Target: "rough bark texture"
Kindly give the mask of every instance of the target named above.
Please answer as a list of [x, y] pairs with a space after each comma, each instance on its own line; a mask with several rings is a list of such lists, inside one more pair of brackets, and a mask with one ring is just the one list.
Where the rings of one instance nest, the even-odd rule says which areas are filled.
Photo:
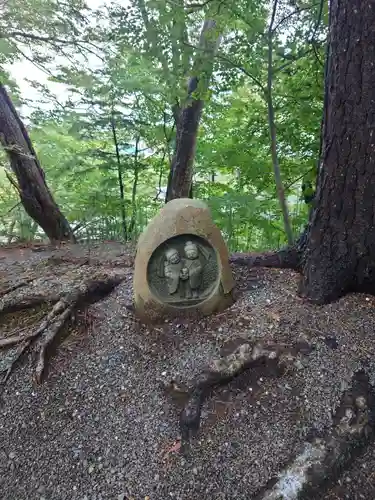
[[330, 4], [330, 26], [324, 107], [322, 152], [315, 199], [308, 226], [295, 246], [277, 253], [251, 256], [234, 256], [232, 261], [255, 266], [280, 267], [291, 267], [303, 273], [299, 288], [300, 295], [318, 304], [331, 302], [350, 292], [375, 293], [375, 206], [374, 201], [375, 179], [375, 138], [373, 125], [375, 106], [375, 1], [367, 2], [343, 0], [333, 0]]
[[373, 125], [375, 106], [375, 3], [358, 0], [332, 0], [330, 7], [330, 58], [327, 75], [328, 82], [322, 157], [322, 168], [320, 172], [315, 208], [312, 215], [300, 289], [302, 295], [317, 303], [325, 303], [336, 299], [349, 291], [362, 291], [373, 292], [375, 288], [375, 206], [374, 201], [375, 179], [375, 138]]
[[3, 85], [0, 83], [0, 140], [9, 158], [11, 167], [17, 179], [19, 194], [22, 203], [27, 213], [34, 221], [38, 223], [52, 242], [68, 240], [74, 241], [74, 236], [69, 224], [55, 202], [49, 190], [44, 177], [44, 173], [39, 163], [27, 132], [16, 111]]
[[214, 20], [206, 20], [203, 25], [201, 34], [201, 38], [196, 59], [188, 85], [188, 98], [177, 120], [176, 139], [176, 145], [169, 176], [166, 197], [166, 202], [176, 198], [191, 197], [191, 190], [193, 171], [193, 164], [196, 146], [196, 142], [200, 119], [204, 103], [203, 94], [207, 91], [209, 81], [211, 77], [214, 57], [220, 41], [220, 36], [211, 37], [217, 25]]

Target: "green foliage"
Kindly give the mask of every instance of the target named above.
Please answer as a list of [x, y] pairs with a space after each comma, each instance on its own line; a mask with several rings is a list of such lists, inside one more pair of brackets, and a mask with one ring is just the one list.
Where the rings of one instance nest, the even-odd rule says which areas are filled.
[[[232, 250], [259, 250], [283, 245], [286, 241], [273, 173], [265, 92], [268, 67], [268, 3], [251, 0], [224, 3], [219, 0], [207, 2], [170, 1], [132, 0], [129, 7], [114, 2], [98, 12], [92, 12], [79, 0], [25, 0], [22, 9], [16, 9], [16, 0], [6, 3], [6, 14], [0, 20], [0, 75], [10, 89], [16, 106], [20, 103], [17, 87], [6, 71], [10, 62], [25, 57], [50, 73], [50, 80], [64, 84], [69, 96], [62, 103], [49, 86], [36, 81], [30, 82], [50, 108], [40, 107], [30, 115], [28, 125], [35, 149], [46, 174], [47, 182], [64, 213], [82, 239], [105, 239], [136, 238], [163, 203], [175, 138], [175, 111], [185, 100], [187, 79], [194, 74], [193, 58], [198, 54], [199, 35], [203, 19], [214, 19], [223, 37], [205, 99], [195, 159], [194, 196], [207, 200], [217, 223], [222, 230]], [[273, 35], [273, 99], [275, 107], [278, 156], [294, 233], [298, 234], [307, 220], [308, 208], [301, 198], [301, 184], [304, 179], [314, 179], [318, 157], [323, 95], [323, 68], [327, 17], [326, 6], [306, 1], [297, 3], [279, 0]], [[0, 228], [4, 239], [17, 238], [34, 238], [40, 235], [27, 218], [17, 203], [17, 194], [0, 168]], [[3, 155], [0, 165], [7, 165]]]

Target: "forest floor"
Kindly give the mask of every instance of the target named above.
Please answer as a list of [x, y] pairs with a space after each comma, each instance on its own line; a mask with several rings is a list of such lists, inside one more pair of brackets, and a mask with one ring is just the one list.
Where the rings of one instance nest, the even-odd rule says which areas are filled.
[[[91, 500], [107, 499], [162, 500], [225, 500], [254, 498], [298, 454], [311, 431], [323, 433], [333, 425], [333, 414], [356, 371], [363, 369], [375, 383], [375, 298], [363, 295], [349, 295], [330, 305], [319, 307], [305, 303], [296, 296], [298, 276], [291, 271], [233, 268], [239, 294], [234, 305], [223, 313], [192, 322], [174, 320], [150, 327], [140, 324], [128, 306], [132, 303], [132, 266], [134, 249], [114, 242], [89, 247], [68, 245], [55, 249], [39, 247], [27, 248], [13, 247], [0, 249], [0, 311], [9, 310], [18, 301], [35, 307], [0, 315], [0, 337], [33, 332], [50, 308], [44, 301], [48, 295], [54, 303], [64, 291], [70, 291], [86, 278], [95, 279], [100, 275], [118, 278], [118, 283], [108, 295], [78, 311], [74, 319], [47, 350], [49, 355], [42, 383], [35, 383], [35, 368], [43, 337], [37, 337], [14, 368], [3, 389], [0, 407], [0, 499]], [[308, 353], [299, 353], [290, 370], [278, 376], [261, 368], [248, 370], [224, 387], [216, 389], [203, 405], [201, 427], [187, 454], [180, 447], [179, 416], [183, 402], [170, 389], [170, 380], [187, 387], [215, 358], [231, 351], [240, 343], [258, 341], [290, 345], [298, 340], [312, 346]], [[341, 476], [328, 484], [317, 498], [374, 500], [375, 496], [375, 448], [369, 445]], [[0, 370], [6, 373], [20, 346], [0, 350]]]

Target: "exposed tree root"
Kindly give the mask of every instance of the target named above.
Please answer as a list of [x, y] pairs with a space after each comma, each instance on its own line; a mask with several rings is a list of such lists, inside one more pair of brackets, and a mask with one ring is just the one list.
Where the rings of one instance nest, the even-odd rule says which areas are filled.
[[39, 353], [38, 362], [35, 371], [35, 376], [37, 383], [41, 382], [42, 377], [45, 365], [46, 352], [47, 348], [62, 328], [73, 313], [73, 306], [69, 306], [71, 307], [66, 308], [52, 324], [49, 329], [45, 331], [40, 348]]
[[344, 393], [338, 409], [335, 414], [333, 427], [329, 429], [325, 435], [312, 439], [306, 443], [298, 456], [280, 473], [277, 481], [272, 480], [272, 485], [268, 487], [255, 498], [259, 500], [297, 500], [317, 498], [321, 498], [321, 491], [328, 483], [333, 481], [349, 466], [352, 461], [374, 438], [375, 397], [373, 388], [369, 382], [368, 376], [363, 372], [358, 372], [354, 375], [351, 390]]
[[5, 289], [1, 290], [0, 291], [0, 297], [3, 297], [11, 292], [16, 290], [22, 287], [26, 286], [30, 283], [35, 280], [35, 277], [31, 278], [29, 278], [25, 280], [23, 280]]
[[3, 381], [4, 382], [8, 379], [15, 365], [22, 355], [32, 343], [35, 339], [40, 338], [38, 361], [35, 370], [35, 378], [38, 383], [41, 382], [45, 366], [47, 349], [77, 309], [89, 303], [93, 303], [107, 295], [118, 285], [125, 279], [122, 275], [108, 276], [99, 276], [85, 279], [70, 291], [62, 296], [52, 296], [54, 297], [39, 295], [23, 296], [18, 300], [14, 297], [4, 298], [0, 307], [0, 312], [7, 312], [17, 310], [34, 305], [47, 302], [56, 302], [52, 309], [45, 317], [37, 329], [25, 335], [16, 335], [0, 338], [0, 348], [4, 348], [19, 344], [21, 345], [5, 374]]
[[276, 252], [254, 253], [235, 253], [230, 256], [230, 262], [238, 265], [252, 267], [263, 267], [280, 268], [298, 270], [300, 269], [300, 257], [298, 251], [293, 247], [291, 248], [287, 248]]
[[[50, 265], [59, 265], [64, 263], [77, 265], [82, 266], [89, 265], [93, 267], [103, 267], [103, 259], [98, 257], [93, 257], [89, 255], [81, 257], [77, 257], [70, 255], [53, 255], [47, 259], [47, 263]], [[119, 254], [117, 259], [111, 259], [110, 264], [111, 268], [120, 267], [122, 268], [127, 267], [129, 268], [134, 266], [134, 258], [130, 256], [127, 256]]]
[[19, 360], [30, 345], [31, 341], [31, 339], [29, 339], [21, 344], [18, 349], [11, 363], [5, 372], [5, 374], [1, 382], [4, 385], [6, 383], [18, 361]]
[[4, 314], [32, 308], [44, 303], [55, 303], [59, 301], [60, 296], [57, 294], [48, 294], [38, 291], [31, 291], [23, 296], [17, 295], [10, 293], [17, 289], [13, 289], [5, 295], [0, 299], [0, 314]]
[[182, 443], [186, 446], [192, 436], [198, 431], [200, 424], [201, 409], [204, 402], [214, 387], [227, 383], [235, 377], [250, 368], [254, 368], [265, 364], [269, 366], [271, 371], [280, 374], [284, 372], [287, 366], [290, 366], [294, 361], [296, 356], [295, 349], [284, 346], [276, 345], [268, 345], [260, 343], [253, 344], [245, 343], [237, 347], [234, 352], [224, 357], [214, 361], [207, 371], [200, 375], [194, 384], [189, 397], [180, 415], [180, 430], [182, 439]]
[[309, 224], [296, 241], [293, 246], [287, 247], [277, 251], [260, 253], [235, 253], [230, 256], [230, 262], [238, 265], [252, 267], [265, 267], [290, 269], [301, 272], [304, 260], [304, 255], [308, 239]]

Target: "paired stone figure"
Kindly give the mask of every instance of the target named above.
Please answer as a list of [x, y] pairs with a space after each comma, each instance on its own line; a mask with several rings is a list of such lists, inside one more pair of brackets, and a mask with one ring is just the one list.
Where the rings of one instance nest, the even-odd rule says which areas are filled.
[[234, 302], [234, 282], [229, 262], [228, 251], [220, 231], [213, 221], [209, 208], [203, 201], [195, 199], [179, 198], [168, 202], [152, 220], [139, 238], [135, 260], [134, 281], [134, 302], [137, 316], [143, 321], [152, 324], [167, 317], [190, 318], [201, 315], [206, 315], [223, 310]]
[[167, 281], [169, 296], [179, 292], [179, 296], [184, 299], [199, 299], [199, 289], [202, 283], [203, 267], [199, 257], [199, 250], [198, 245], [188, 240], [184, 246], [184, 256], [182, 257], [177, 249], [173, 248], [169, 248], [165, 253], [163, 274]]

